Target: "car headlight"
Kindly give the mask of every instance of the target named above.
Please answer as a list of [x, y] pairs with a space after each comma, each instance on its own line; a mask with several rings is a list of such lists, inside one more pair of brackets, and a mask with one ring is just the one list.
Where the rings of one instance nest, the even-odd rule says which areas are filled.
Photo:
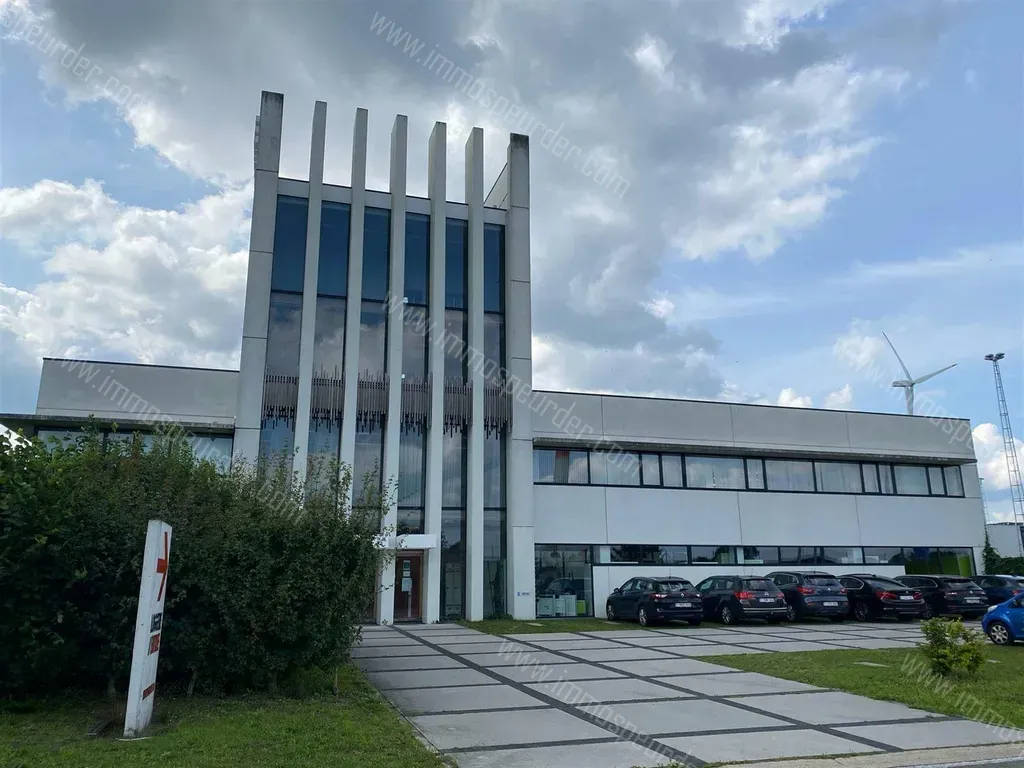
[[999, 607], [998, 605], [992, 605], [987, 609], [986, 613], [989, 613]]

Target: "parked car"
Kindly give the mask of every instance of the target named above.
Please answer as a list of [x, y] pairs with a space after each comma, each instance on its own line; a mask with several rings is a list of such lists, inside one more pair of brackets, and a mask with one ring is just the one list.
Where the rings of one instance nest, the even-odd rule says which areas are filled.
[[703, 604], [703, 614], [705, 618], [714, 618], [727, 625], [743, 619], [765, 619], [770, 622], [777, 622], [786, 617], [786, 603], [784, 595], [772, 580], [762, 577], [738, 576], [727, 575], [710, 577], [699, 584], [697, 588], [701, 595]]
[[787, 617], [791, 622], [814, 616], [826, 617], [837, 623], [845, 621], [849, 613], [849, 603], [846, 592], [834, 575], [823, 572], [778, 571], [767, 574], [765, 578], [774, 582], [784, 594], [787, 605]]
[[983, 629], [995, 645], [1010, 645], [1019, 640], [1024, 640], [1024, 595], [1017, 595], [1000, 604], [990, 607], [982, 620]]
[[975, 577], [975, 581], [985, 592], [990, 605], [997, 605], [1019, 594], [1024, 594], [1024, 577], [1007, 575], [994, 575], [990, 576]]
[[988, 600], [985, 591], [970, 578], [957, 576], [912, 574], [897, 576], [895, 580], [906, 586], [921, 592], [925, 600], [924, 618], [928, 619], [941, 615], [959, 615], [967, 619], [980, 618], [988, 608]]
[[873, 574], [853, 574], [839, 578], [841, 585], [846, 588], [852, 615], [857, 621], [866, 621], [882, 617], [893, 617], [905, 621], [924, 616], [926, 604], [921, 593], [887, 577]]
[[675, 620], [685, 620], [692, 625], [700, 625], [703, 615], [701, 596], [691, 582], [679, 577], [638, 577], [627, 580], [621, 587], [616, 587], [606, 600], [606, 615], [609, 620], [635, 619], [643, 626], [662, 621]]

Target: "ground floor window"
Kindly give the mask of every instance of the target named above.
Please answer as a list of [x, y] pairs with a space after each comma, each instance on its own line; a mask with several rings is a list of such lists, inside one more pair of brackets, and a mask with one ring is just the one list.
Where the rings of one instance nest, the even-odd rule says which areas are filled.
[[465, 542], [466, 538], [466, 509], [442, 509], [441, 545], [441, 599], [440, 606], [441, 618], [445, 620], [461, 619], [465, 617], [464, 595], [465, 591], [466, 556]]
[[973, 576], [976, 572], [974, 565], [973, 550], [969, 548], [937, 548], [915, 547], [902, 549], [905, 560], [905, 570], [907, 574], [945, 574], [965, 576]]
[[506, 540], [506, 509], [484, 509], [484, 587], [483, 594], [484, 604], [483, 609], [485, 618], [495, 618], [509, 614], [505, 607], [507, 547]]
[[557, 545], [543, 544], [535, 546], [535, 579], [536, 613], [537, 617], [568, 616], [593, 616], [592, 550], [590, 545]]

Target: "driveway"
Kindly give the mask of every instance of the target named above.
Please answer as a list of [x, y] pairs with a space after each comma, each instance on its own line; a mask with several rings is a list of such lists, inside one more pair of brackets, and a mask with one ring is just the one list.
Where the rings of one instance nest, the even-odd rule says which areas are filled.
[[697, 767], [713, 762], [878, 752], [999, 743], [1024, 738], [1024, 730], [1008, 734], [980, 723], [713, 664], [714, 655], [861, 648], [912, 648], [922, 637], [917, 625], [848, 623], [723, 627], [628, 629], [595, 632], [491, 635], [456, 625], [367, 626], [352, 656], [371, 681], [439, 751], [451, 755], [462, 768], [625, 768], [683, 763]]

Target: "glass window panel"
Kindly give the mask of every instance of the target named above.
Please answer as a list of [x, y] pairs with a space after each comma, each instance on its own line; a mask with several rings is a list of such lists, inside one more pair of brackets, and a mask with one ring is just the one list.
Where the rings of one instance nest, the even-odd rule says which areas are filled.
[[940, 548], [914, 547], [905, 549], [906, 562], [905, 569], [908, 574], [944, 574], [964, 576], [971, 576], [975, 574], [973, 551], [969, 548]]
[[484, 314], [484, 347], [483, 351], [484, 359], [482, 372], [484, 379], [484, 385], [500, 386], [503, 380], [504, 342], [504, 316], [493, 314]]
[[484, 312], [504, 312], [503, 296], [504, 292], [503, 274], [504, 258], [504, 226], [497, 224], [485, 223], [484, 229]]
[[340, 423], [332, 419], [321, 419], [315, 418], [310, 420], [309, 434], [307, 448], [307, 480], [312, 488], [325, 489], [329, 487], [332, 479], [330, 473], [338, 471], [334, 460], [338, 459], [340, 440]]
[[42, 441], [47, 450], [51, 452], [58, 447], [65, 447], [74, 443], [80, 433], [68, 430], [54, 429], [37, 429], [35, 436]]
[[535, 545], [535, 589], [538, 617], [551, 616], [593, 616], [593, 593], [591, 551], [590, 545]]
[[385, 301], [388, 293], [389, 246], [390, 232], [390, 210], [366, 207], [364, 213], [363, 267], [362, 280], [362, 298], [371, 301]]
[[878, 469], [876, 464], [862, 464], [862, 473], [865, 493], [879, 493], [878, 476]]
[[735, 564], [735, 556], [733, 548], [729, 546], [690, 546], [690, 559], [692, 563], [704, 563]]
[[426, 214], [406, 213], [404, 280], [404, 294], [409, 303], [424, 305], [428, 303], [429, 269], [429, 251], [430, 219]]
[[944, 474], [946, 483], [947, 491], [950, 496], [964, 496], [964, 491], [961, 471], [961, 467], [957, 466], [949, 466], [944, 468]]
[[356, 428], [352, 474], [352, 496], [356, 503], [371, 502], [380, 492], [380, 477], [382, 462], [383, 433], [379, 424], [358, 424]]
[[317, 297], [313, 355], [313, 375], [317, 377], [328, 377], [341, 380], [344, 365], [345, 325], [346, 321], [346, 300], [342, 298]]
[[468, 242], [468, 222], [464, 220], [453, 219], [449, 218], [446, 222], [445, 302], [445, 308], [466, 310]]
[[904, 560], [903, 551], [901, 547], [864, 547], [864, 564], [870, 564], [893, 565], [904, 565]]
[[298, 374], [302, 297], [297, 295], [272, 293], [270, 302], [266, 369], [267, 373], [293, 376]]
[[663, 483], [665, 487], [683, 487], [682, 457], [675, 454], [663, 454], [662, 459]]
[[791, 565], [813, 565], [818, 563], [818, 553], [816, 547], [779, 547], [779, 560], [780, 564]]
[[426, 307], [410, 306], [405, 306], [402, 313], [403, 325], [402, 375], [410, 380], [425, 381], [427, 376], [428, 319]]
[[746, 486], [743, 459], [737, 458], [689, 456], [685, 457], [687, 487], [692, 488], [744, 489]]
[[863, 493], [860, 468], [859, 464], [844, 462], [814, 462], [817, 479], [817, 490], [824, 492], [851, 493]]
[[358, 370], [360, 374], [378, 374], [386, 371], [386, 309], [383, 303], [363, 301], [361, 306], [360, 331], [359, 366]]
[[[573, 484], [589, 484], [588, 459], [588, 451], [569, 451], [568, 456], [566, 482]], [[556, 461], [556, 479], [561, 477]]]
[[350, 216], [349, 204], [327, 201], [321, 204], [321, 221], [318, 266], [318, 281], [317, 294], [341, 297], [346, 297], [347, 288]]
[[822, 550], [822, 562], [826, 564], [863, 564], [863, 553], [860, 547], [824, 547]]
[[424, 506], [425, 434], [415, 429], [403, 428], [400, 433], [397, 502], [398, 506], [419, 507]]
[[[193, 434], [188, 437], [189, 444], [196, 459], [200, 461], [211, 461], [216, 467], [218, 472], [225, 473], [230, 470], [233, 438], [229, 436], [209, 435], [197, 435]], [[145, 449], [151, 447], [153, 435], [142, 436]]]
[[814, 490], [814, 481], [813, 464], [809, 461], [777, 460], [765, 460], [768, 490], [807, 492]]
[[755, 490], [762, 490], [765, 488], [764, 467], [762, 459], [746, 459], [747, 478], [748, 488]]
[[460, 381], [465, 381], [467, 377], [467, 371], [468, 353], [466, 343], [466, 313], [458, 310], [445, 310], [444, 365], [444, 375], [446, 379], [454, 379]]
[[445, 432], [442, 444], [443, 449], [442, 468], [442, 507], [465, 507], [466, 444], [465, 435], [461, 432]]
[[272, 263], [271, 290], [302, 293], [304, 272], [307, 224], [308, 220], [308, 199], [279, 195], [277, 199], [277, 205]]
[[878, 467], [881, 493], [887, 495], [891, 495], [895, 493], [895, 488], [893, 480], [892, 465], [888, 464], [879, 464]]
[[913, 465], [899, 465], [894, 465], [897, 493], [901, 495], [928, 495], [927, 471], [925, 467]]
[[290, 472], [294, 446], [294, 419], [267, 419], [261, 428], [260, 437], [260, 461], [264, 463], [268, 473], [273, 473], [281, 469]]
[[505, 442], [501, 433], [485, 431], [484, 444], [484, 507], [505, 507]]
[[507, 553], [506, 536], [506, 509], [484, 509], [484, 618], [492, 618], [507, 614], [505, 607], [505, 588]]
[[688, 564], [688, 548], [684, 546], [638, 545], [615, 545], [610, 548], [610, 560], [614, 563], [657, 565], [683, 565]]
[[412, 508], [408, 507], [397, 509], [397, 517], [396, 532], [400, 535], [424, 533], [425, 513], [423, 508]]
[[744, 563], [749, 564], [756, 564], [773, 565], [779, 563], [779, 556], [778, 547], [761, 547], [743, 546]]
[[590, 468], [590, 480], [591, 484], [600, 485], [605, 485], [609, 483], [609, 474], [608, 465], [611, 454], [600, 451], [592, 451], [589, 458]]
[[642, 470], [643, 484], [650, 486], [657, 486], [661, 484], [661, 476], [659, 458], [658, 454], [642, 454]]
[[621, 452], [608, 454], [607, 467], [608, 478], [607, 483], [613, 485], [621, 485], [636, 486], [640, 484], [640, 467], [638, 454], [634, 453]]
[[465, 569], [466, 556], [465, 543], [466, 513], [464, 509], [442, 509], [441, 518], [442, 525], [441, 536], [441, 614], [444, 619], [457, 619], [464, 617]]
[[943, 467], [931, 466], [927, 468], [931, 495], [946, 495], [943, 478]]
[[535, 448], [533, 452], [534, 480], [535, 483], [550, 483], [554, 482], [555, 463], [555, 450]]

